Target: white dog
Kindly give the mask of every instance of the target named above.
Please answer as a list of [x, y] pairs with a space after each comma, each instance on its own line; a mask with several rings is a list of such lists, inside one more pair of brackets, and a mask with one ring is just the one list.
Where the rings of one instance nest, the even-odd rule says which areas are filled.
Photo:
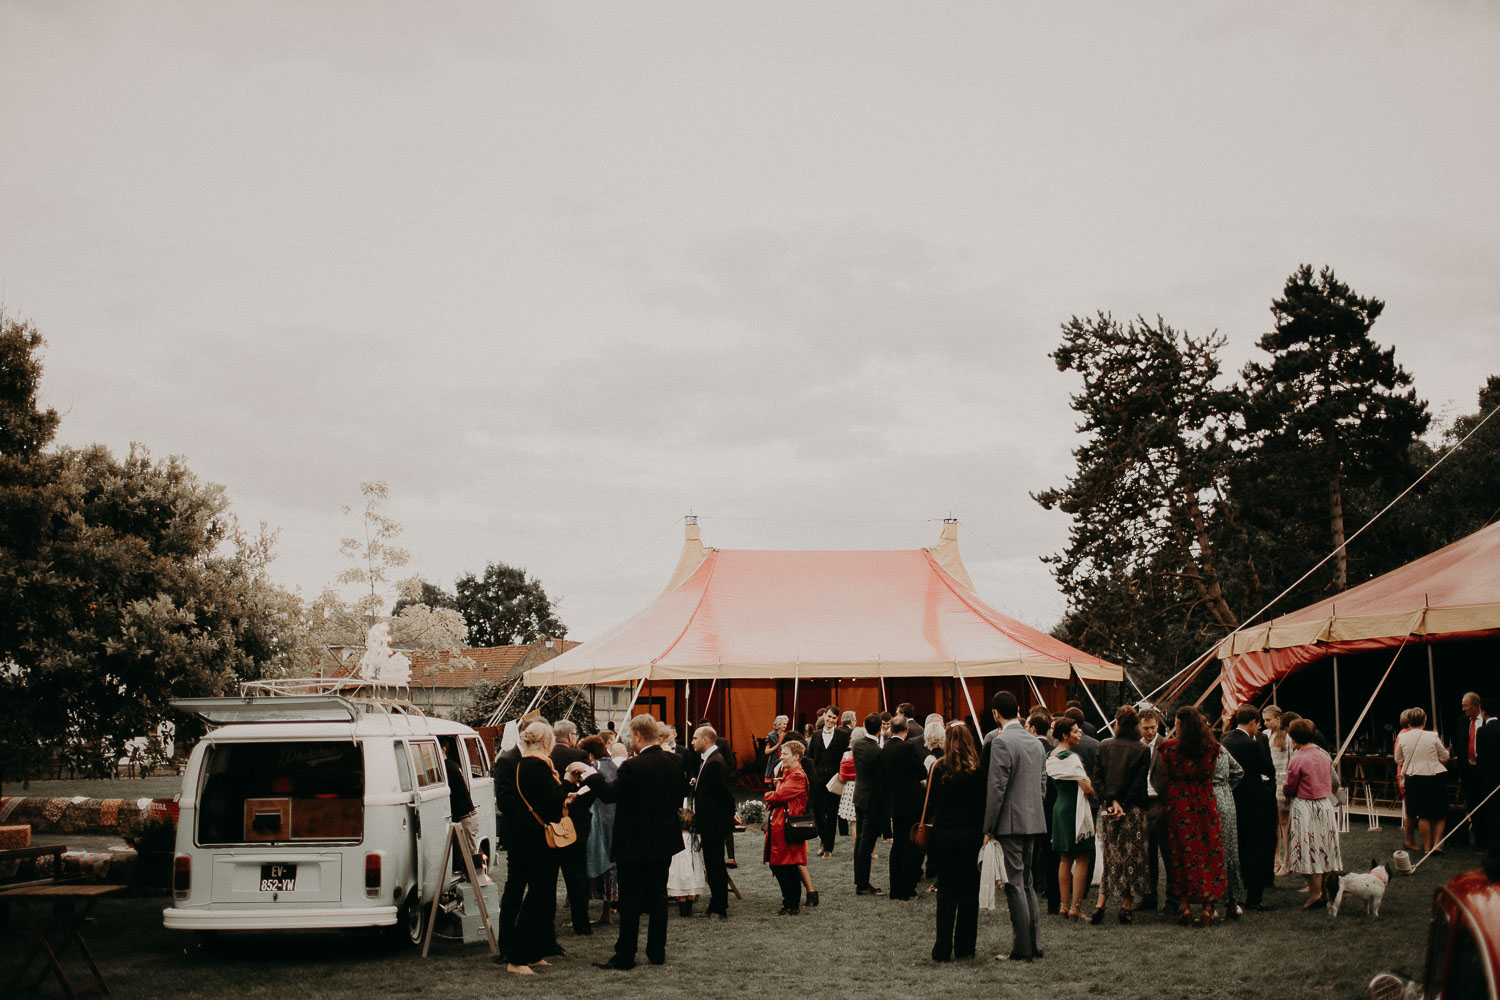
[[1329, 917], [1336, 917], [1346, 896], [1363, 901], [1365, 914], [1378, 918], [1381, 902], [1389, 876], [1386, 865], [1375, 865], [1372, 859], [1373, 870], [1367, 874], [1346, 874], [1340, 877], [1336, 894], [1328, 906]]

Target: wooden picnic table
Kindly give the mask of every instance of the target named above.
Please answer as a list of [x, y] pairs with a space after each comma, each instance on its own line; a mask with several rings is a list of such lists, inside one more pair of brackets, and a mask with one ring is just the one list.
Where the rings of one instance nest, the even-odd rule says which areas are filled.
[[[17, 902], [33, 939], [33, 946], [8, 984], [5, 995], [9, 997], [19, 992], [36, 992], [51, 974], [55, 976], [68, 997], [76, 998], [80, 994], [96, 988], [107, 994], [111, 992], [81, 933], [81, 925], [101, 897], [123, 891], [126, 886], [71, 882], [33, 884], [0, 889], [0, 905]], [[61, 963], [61, 957], [70, 943], [76, 943], [91, 973], [90, 981], [77, 985], [70, 982]], [[55, 948], [30, 905], [34, 901], [51, 901], [57, 935]], [[26, 977], [32, 966], [41, 957], [45, 964], [36, 977], [28, 982]]]

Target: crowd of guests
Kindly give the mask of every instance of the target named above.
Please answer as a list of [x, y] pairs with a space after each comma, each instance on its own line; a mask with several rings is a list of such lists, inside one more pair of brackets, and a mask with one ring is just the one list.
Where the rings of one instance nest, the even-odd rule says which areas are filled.
[[[794, 916], [820, 901], [808, 867], [809, 845], [832, 857], [841, 837], [852, 846], [855, 895], [917, 899], [924, 872], [936, 897], [935, 962], [975, 957], [982, 871], [1001, 873], [1013, 936], [1005, 960], [1032, 961], [1043, 956], [1043, 915], [1101, 925], [1111, 911], [1122, 925], [1159, 908], [1182, 924], [1210, 925], [1261, 909], [1277, 874], [1303, 875], [1306, 909], [1325, 907], [1324, 876], [1343, 870], [1337, 804], [1338, 776], [1327, 740], [1312, 721], [1276, 707], [1239, 706], [1219, 737], [1196, 707], [1181, 706], [1169, 720], [1152, 707], [1121, 706], [1102, 731], [1089, 724], [1077, 702], [1055, 715], [1039, 708], [1023, 719], [1015, 695], [1001, 691], [990, 705], [994, 726], [980, 739], [972, 721], [918, 716], [910, 703], [863, 719], [829, 705], [798, 733], [779, 715], [765, 739], [763, 852], [780, 892], [779, 915]], [[628, 969], [636, 963], [640, 922], [647, 921], [646, 958], [656, 965], [665, 961], [668, 898], [679, 898], [682, 915], [706, 891], [709, 919], [727, 919], [737, 813], [733, 753], [705, 719], [681, 746], [676, 731], [643, 714], [628, 723], [629, 753], [611, 731], [579, 741], [573, 724], [532, 721], [494, 768], [503, 843], [510, 855], [497, 927], [509, 971], [524, 975], [562, 951], [555, 933], [558, 876], [562, 877], [574, 934], [619, 921], [618, 940], [603, 968]], [[1406, 807], [1408, 846], [1439, 851], [1448, 811], [1443, 778], [1452, 752], [1427, 729], [1423, 710], [1410, 709], [1394, 749]], [[1500, 755], [1500, 725], [1475, 696], [1465, 696], [1469, 760], [1479, 792], [1492, 788]], [[578, 836], [571, 845], [551, 846], [544, 827], [568, 815]], [[872, 883], [874, 864], [884, 850], [888, 891]]]

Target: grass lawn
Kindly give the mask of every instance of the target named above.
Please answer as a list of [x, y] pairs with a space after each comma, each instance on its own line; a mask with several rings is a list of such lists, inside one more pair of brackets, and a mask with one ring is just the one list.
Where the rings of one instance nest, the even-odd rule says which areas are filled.
[[[1179, 927], [1164, 918], [1141, 915], [1134, 926], [1075, 924], [1044, 916], [1044, 960], [1016, 967], [991, 960], [1010, 945], [1005, 906], [980, 914], [980, 961], [939, 965], [930, 961], [935, 909], [932, 896], [908, 903], [853, 895], [849, 842], [841, 840], [834, 859], [812, 859], [812, 873], [823, 903], [795, 918], [774, 916], [780, 899], [752, 832], [738, 837], [740, 867], [732, 872], [746, 900], [732, 900], [728, 923], [671, 917], [667, 965], [623, 973], [598, 971], [590, 963], [608, 957], [614, 938], [611, 927], [579, 939], [564, 928], [558, 937], [571, 954], [528, 980], [507, 975], [488, 959], [487, 947], [437, 939], [428, 960], [370, 933], [243, 934], [229, 937], [219, 950], [201, 950], [191, 934], [164, 930], [160, 917], [166, 898], [113, 898], [98, 907], [88, 940], [118, 997], [284, 998], [291, 991], [308, 998], [414, 995], [467, 998], [494, 992], [561, 998], [632, 987], [649, 989], [652, 998], [715, 998], [737, 994], [772, 995], [834, 986], [837, 996], [891, 997], [995, 995], [1119, 998], [1361, 996], [1371, 975], [1384, 967], [1419, 971], [1432, 892], [1446, 878], [1478, 862], [1462, 847], [1391, 884], [1378, 921], [1353, 912], [1332, 921], [1325, 911], [1301, 912], [1300, 878], [1283, 878], [1268, 899], [1277, 909], [1208, 929]], [[1364, 832], [1359, 825], [1342, 841], [1346, 858], [1355, 869], [1400, 847], [1399, 830]], [[0, 983], [8, 980], [18, 959], [19, 921], [13, 913], [11, 933], [0, 935]], [[884, 884], [887, 850], [882, 848], [874, 870], [876, 884]]]

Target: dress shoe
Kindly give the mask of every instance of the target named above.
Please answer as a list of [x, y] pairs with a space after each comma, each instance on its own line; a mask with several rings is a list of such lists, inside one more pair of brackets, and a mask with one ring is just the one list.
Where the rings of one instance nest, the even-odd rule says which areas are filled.
[[1003, 954], [995, 956], [997, 961], [1009, 961], [1014, 962], [1018, 961], [1029, 962], [1033, 961], [1033, 956], [1021, 956], [1013, 954]]
[[653, 965], [659, 966], [665, 964], [666, 959], [665, 954], [653, 955], [648, 952], [648, 961]]
[[867, 896], [879, 896], [884, 895], [884, 891], [878, 887], [869, 886], [857, 889], [856, 895]]
[[819, 905], [819, 892], [815, 890], [809, 890], [806, 895], [806, 902], [808, 906], [815, 907]]
[[737, 862], [733, 859], [728, 859], [725, 863], [725, 867], [731, 869], [737, 868]]
[[612, 958], [604, 962], [599, 962], [593, 963], [596, 968], [623, 971], [627, 971], [634, 968], [634, 963], [624, 963], [616, 959]]

